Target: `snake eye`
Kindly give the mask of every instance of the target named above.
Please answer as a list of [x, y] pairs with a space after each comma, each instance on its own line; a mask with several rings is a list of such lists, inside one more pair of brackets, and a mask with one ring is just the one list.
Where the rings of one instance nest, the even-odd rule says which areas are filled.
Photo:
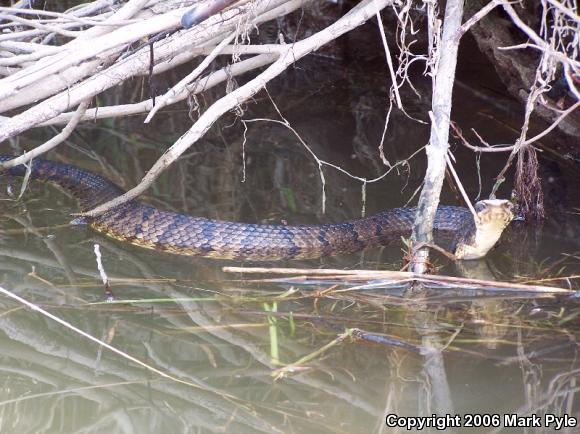
[[479, 201], [474, 205], [475, 210], [478, 214], [487, 208], [487, 204], [483, 201]]
[[514, 207], [512, 203], [508, 201], [506, 201], [502, 206], [504, 209], [510, 213], [513, 213]]

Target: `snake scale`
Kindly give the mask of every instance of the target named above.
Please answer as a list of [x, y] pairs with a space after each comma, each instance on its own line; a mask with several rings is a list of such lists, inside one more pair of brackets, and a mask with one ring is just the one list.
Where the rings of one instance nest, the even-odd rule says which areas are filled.
[[[87, 219], [93, 229], [110, 237], [142, 247], [183, 255], [240, 260], [268, 261], [313, 258], [344, 253], [351, 253], [370, 247], [400, 242], [401, 237], [410, 237], [416, 208], [395, 208], [364, 218], [331, 224], [290, 226], [251, 224], [214, 220], [164, 211], [138, 201], [132, 200], [97, 217]], [[509, 202], [501, 200], [489, 200], [476, 203], [477, 216], [475, 220], [469, 209], [452, 206], [439, 206], [434, 223], [434, 234], [450, 240], [450, 250], [458, 259], [472, 259], [483, 256], [497, 241], [503, 230], [513, 217]], [[101, 176], [74, 166], [47, 160], [35, 159], [31, 165], [30, 179], [58, 184], [77, 198], [83, 212], [122, 194], [122, 190], [112, 182]], [[25, 176], [26, 169], [22, 165], [7, 169], [2, 173], [14, 176]], [[14, 158], [10, 156], [0, 156], [0, 163]]]

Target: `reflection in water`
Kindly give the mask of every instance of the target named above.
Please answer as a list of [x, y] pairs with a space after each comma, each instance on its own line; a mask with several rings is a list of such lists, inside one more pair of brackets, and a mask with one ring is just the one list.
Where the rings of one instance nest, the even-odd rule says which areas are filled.
[[[576, 341], [579, 306], [571, 300], [486, 297], [461, 292], [455, 296], [438, 291], [421, 298], [404, 301], [395, 291], [391, 296], [377, 289], [368, 294], [353, 292], [325, 292], [328, 285], [307, 286], [256, 282], [223, 276], [214, 260], [183, 261], [179, 266], [170, 257], [149, 252], [124, 250], [124, 246], [102, 239], [88, 241], [91, 234], [75, 233], [76, 241], [63, 248], [59, 231], [49, 238], [25, 221], [28, 236], [14, 235], [14, 220], [5, 222], [12, 230], [0, 250], [2, 284], [78, 327], [176, 378], [195, 384], [195, 388], [160, 377], [93, 344], [37, 314], [2, 298], [0, 319], [3, 383], [0, 405], [3, 432], [188, 432], [192, 430], [206, 432], [381, 432], [386, 414], [410, 415], [461, 414], [480, 412], [535, 414], [552, 413], [578, 415], [578, 399], [574, 400], [580, 368]], [[92, 242], [100, 243], [105, 266], [117, 298], [138, 300], [130, 303], [103, 303], [105, 296], [91, 252]], [[318, 353], [274, 381], [272, 374], [280, 367], [272, 363], [268, 317], [275, 317], [280, 363], [291, 364], [311, 354]], [[408, 345], [394, 345], [347, 338], [321, 352], [322, 348], [347, 328], [358, 328]], [[275, 313], [263, 310], [263, 303], [278, 305]]]
[[[125, 246], [66, 224], [76, 208], [72, 200], [56, 190], [33, 184], [21, 202], [0, 201], [0, 285], [146, 363], [196, 387], [165, 379], [84, 339], [48, 319], [5, 298], [0, 298], [0, 431], [10, 433], [282, 432], [329, 433], [383, 432], [386, 414], [409, 415], [492, 413], [580, 415], [577, 393], [580, 372], [577, 338], [580, 327], [580, 299], [549, 296], [531, 299], [527, 295], [443, 290], [408, 299], [397, 292], [376, 288], [363, 291], [333, 291], [332, 285], [253, 281], [246, 277], [221, 273], [225, 262], [175, 257]], [[250, 125], [242, 163], [243, 127], [231, 116], [149, 190], [147, 199], [156, 205], [214, 218], [253, 222], [312, 223], [345, 220], [361, 215], [361, 184], [327, 168], [326, 172], [327, 215], [321, 212], [321, 185], [317, 165], [286, 129], [270, 123]], [[386, 85], [367, 72], [344, 77], [328, 65], [328, 74], [309, 74], [325, 65], [302, 63], [304, 74], [290, 70], [295, 86], [269, 90], [282, 112], [319, 157], [372, 179], [385, 169], [377, 153], [386, 111]], [[514, 224], [502, 245], [485, 260], [452, 265], [438, 258], [443, 273], [486, 279], [550, 279], [579, 273], [579, 217], [570, 213], [580, 194], [572, 173], [550, 169], [548, 176], [568, 186], [557, 226], [537, 228]], [[131, 187], [149, 165], [189, 122], [186, 113], [173, 113], [147, 128], [131, 118], [109, 131], [101, 125], [81, 130], [75, 142], [93, 156], [79, 163]], [[424, 162], [415, 158], [406, 169], [366, 188], [366, 213], [404, 204], [421, 182]], [[406, 158], [426, 143], [427, 127], [393, 111], [390, 132], [384, 144], [385, 156], [392, 163]], [[295, 266], [345, 268], [400, 268], [401, 248], [393, 247], [340, 257], [291, 264]], [[107, 304], [92, 249], [98, 242], [115, 297], [133, 302]], [[476, 163], [459, 168], [472, 198], [479, 189]], [[264, 94], [265, 104], [247, 107], [246, 118], [277, 117]], [[484, 105], [456, 114], [468, 126], [486, 122], [477, 114], [489, 108]], [[489, 179], [498, 172], [495, 161], [481, 161], [481, 178]], [[425, 101], [405, 107], [413, 117], [425, 116]], [[79, 160], [78, 151], [63, 150], [54, 159]], [[488, 132], [504, 139], [509, 129]], [[445, 193], [443, 201], [452, 205], [452, 194]], [[281, 365], [273, 363], [275, 344]], [[313, 89], [313, 94], [295, 94], [304, 88]], [[364, 333], [344, 334], [349, 329], [360, 329]], [[275, 377], [287, 364], [293, 368]], [[367, 79], [373, 92], [362, 86]]]

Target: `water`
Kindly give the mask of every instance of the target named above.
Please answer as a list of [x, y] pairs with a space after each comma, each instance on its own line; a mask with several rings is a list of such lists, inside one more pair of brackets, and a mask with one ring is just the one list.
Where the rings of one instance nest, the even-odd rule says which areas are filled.
[[[387, 414], [402, 416], [458, 415], [462, 426], [454, 432], [490, 432], [504, 426], [504, 432], [525, 432], [505, 425], [504, 414], [578, 416], [578, 343], [580, 305], [577, 298], [460, 290], [430, 291], [425, 298], [404, 299], [399, 290], [332, 291], [333, 282], [255, 282], [257, 276], [223, 273], [222, 267], [236, 262], [177, 257], [130, 247], [67, 224], [77, 205], [64, 193], [44, 185], [32, 185], [21, 202], [1, 201], [0, 285], [128, 354], [170, 378], [101, 347], [57, 323], [5, 297], [0, 297], [0, 431], [8, 433], [282, 432], [333, 433], [384, 432]], [[377, 183], [368, 184], [363, 197], [362, 183], [328, 167], [324, 168], [326, 213], [322, 213], [323, 190], [317, 162], [286, 127], [269, 122], [248, 123], [247, 141], [243, 140], [244, 125], [231, 113], [148, 191], [144, 199], [160, 207], [213, 218], [262, 223], [312, 223], [344, 220], [406, 203], [421, 183], [425, 162], [421, 152]], [[268, 87], [273, 101], [317, 157], [369, 180], [387, 171], [377, 153], [386, 113], [387, 86], [378, 59], [356, 61], [360, 67], [342, 71], [332, 59], [322, 57], [303, 63], [286, 78]], [[568, 285], [566, 281], [548, 279], [580, 274], [577, 169], [545, 151], [541, 160], [550, 219], [542, 226], [513, 223], [499, 246], [484, 260], [458, 266], [436, 256], [441, 273], [496, 280], [530, 279], [546, 285]], [[157, 157], [191, 124], [185, 108], [159, 115], [154, 125], [144, 126], [138, 117], [84, 126], [51, 158], [70, 161], [105, 174], [127, 188], [136, 184]], [[496, 77], [489, 73], [460, 75], [454, 117], [466, 132], [474, 126], [492, 144], [514, 139], [522, 107], [501, 93]], [[407, 158], [427, 143], [428, 127], [394, 111], [384, 153], [392, 165]], [[402, 253], [398, 246], [339, 257], [274, 265], [300, 267], [400, 269]], [[479, 192], [477, 161], [474, 155], [454, 144], [459, 173], [472, 198]], [[494, 155], [481, 157], [482, 198], [487, 194], [506, 157]], [[245, 105], [243, 119], [277, 117], [267, 94], [261, 92], [252, 103]], [[98, 242], [116, 303], [108, 303], [93, 251]], [[405, 94], [408, 115], [424, 120], [429, 101]], [[390, 339], [379, 343], [344, 336], [346, 329], [358, 329]], [[22, 146], [36, 145], [55, 133], [51, 129], [19, 138]], [[471, 421], [489, 426], [468, 430], [469, 414], [489, 414], [491, 418]], [[457, 203], [446, 185], [442, 202]], [[417, 86], [428, 93], [428, 82], [417, 80]], [[499, 192], [509, 194], [510, 181]]]

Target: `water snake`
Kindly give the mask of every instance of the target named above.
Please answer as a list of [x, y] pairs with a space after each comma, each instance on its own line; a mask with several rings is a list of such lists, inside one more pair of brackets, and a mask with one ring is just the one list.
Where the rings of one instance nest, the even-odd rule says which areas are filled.
[[[364, 218], [332, 224], [289, 226], [252, 224], [214, 220], [164, 211], [138, 201], [130, 201], [97, 217], [88, 219], [88, 224], [95, 230], [113, 238], [143, 247], [184, 255], [231, 259], [264, 261], [312, 258], [343, 253], [352, 253], [368, 247], [395, 243], [410, 235], [415, 216], [415, 208], [395, 208]], [[498, 240], [503, 230], [513, 218], [511, 204], [504, 200], [479, 201], [475, 207], [477, 214], [476, 222], [468, 209], [454, 206], [440, 206], [437, 211], [434, 224], [434, 235], [450, 238], [449, 249], [458, 259], [473, 259], [484, 256]], [[101, 176], [74, 166], [47, 160], [35, 159], [31, 165], [30, 179], [54, 183], [71, 192], [79, 201], [82, 210], [87, 210], [122, 194], [122, 190], [112, 182]], [[21, 165], [3, 171], [11, 176], [25, 176], [26, 168]], [[8, 161], [14, 157], [0, 155], [0, 162]]]

